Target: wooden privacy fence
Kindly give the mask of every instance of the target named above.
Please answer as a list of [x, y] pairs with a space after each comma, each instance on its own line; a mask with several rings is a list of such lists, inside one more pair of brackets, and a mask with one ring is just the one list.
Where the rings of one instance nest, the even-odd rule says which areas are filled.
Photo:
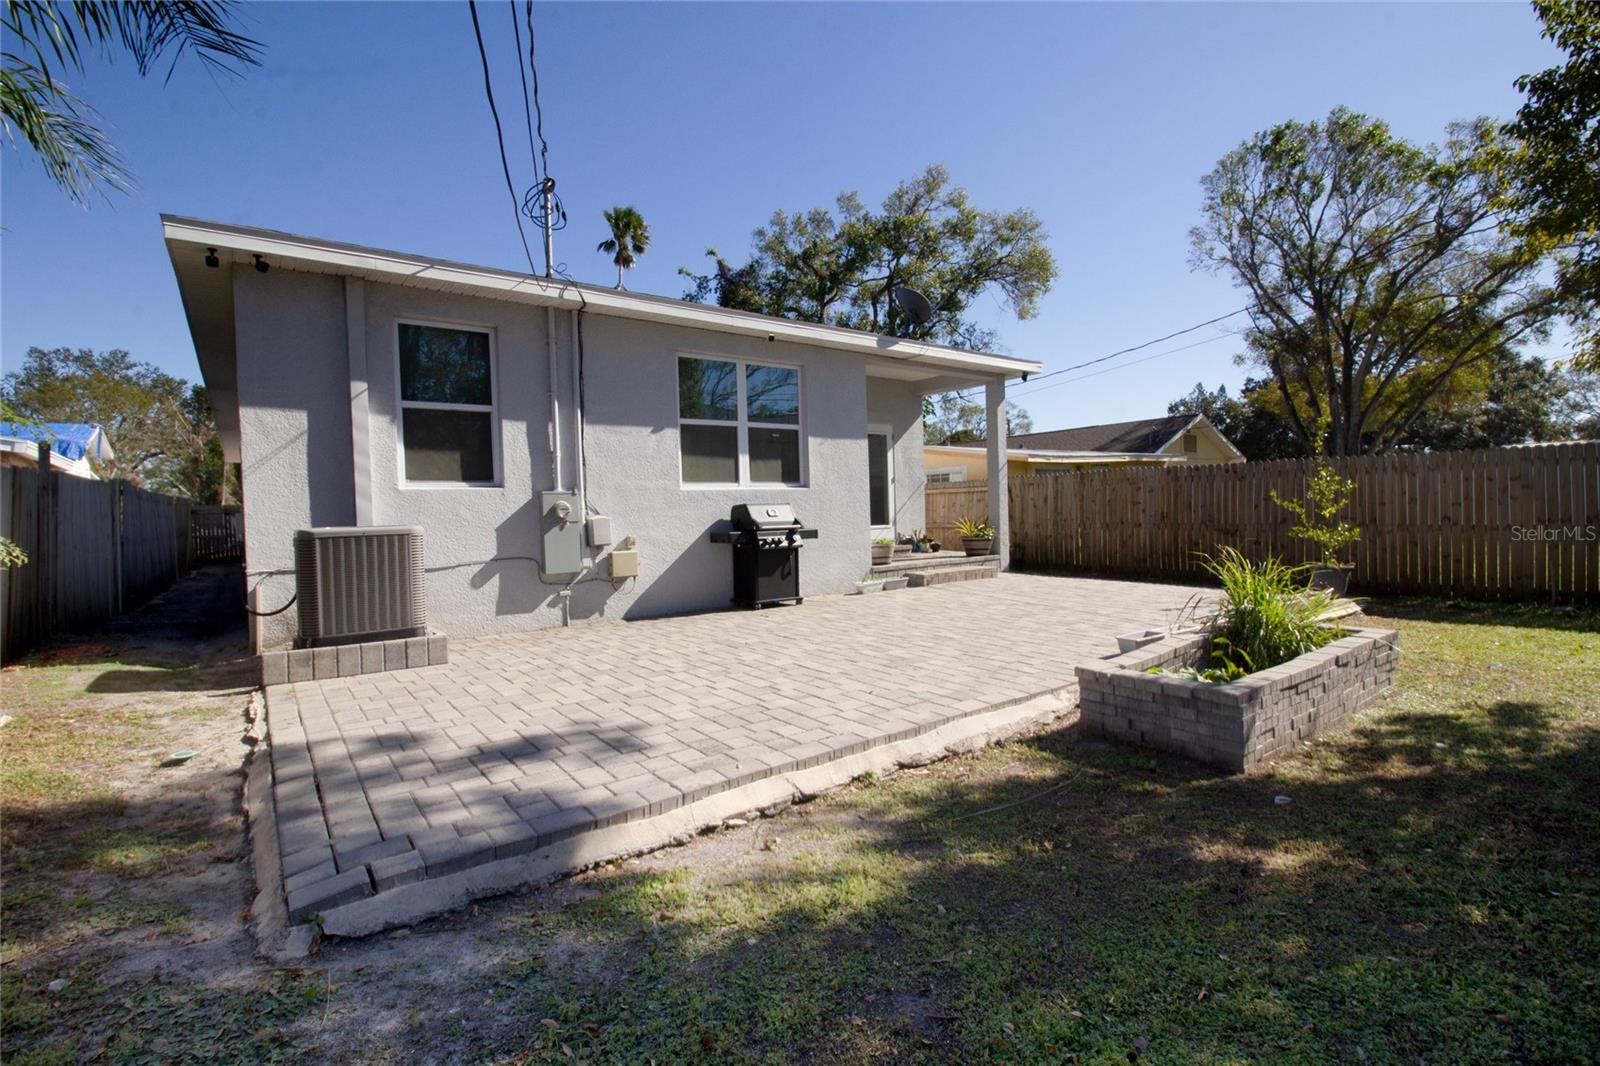
[[[1539, 599], [1566, 602], [1600, 602], [1600, 441], [1442, 453], [1404, 453], [1337, 459], [1332, 465], [1357, 483], [1346, 518], [1361, 529], [1361, 539], [1347, 551], [1356, 568], [1352, 588], [1359, 593], [1408, 593], [1483, 598]], [[1300, 563], [1314, 558], [1312, 546], [1288, 535], [1294, 519], [1271, 500], [1270, 489], [1288, 497], [1302, 497], [1313, 460], [1224, 465], [1101, 468], [1009, 480], [1009, 505], [1014, 564], [1026, 569], [1076, 571], [1185, 580], [1204, 579], [1200, 555], [1230, 544], [1256, 560], [1271, 555]], [[986, 516], [986, 492], [960, 485], [927, 487], [929, 529], [949, 515]]]
[[190, 501], [142, 490], [122, 481], [102, 482], [55, 473], [42, 478], [37, 470], [9, 466], [0, 471], [0, 502], [4, 502], [0, 533], [28, 553], [26, 565], [0, 571], [0, 661], [8, 662], [55, 634], [88, 629], [121, 612], [133, 609], [171, 585], [190, 566]]
[[924, 528], [926, 533], [944, 546], [959, 546], [959, 536], [955, 528], [957, 522], [964, 518], [986, 521], [988, 512], [986, 480], [948, 483], [931, 483], [926, 486], [924, 497], [926, 511]]
[[240, 561], [243, 557], [243, 530], [242, 515], [238, 506], [192, 505], [190, 512], [189, 535], [189, 557], [192, 565]]

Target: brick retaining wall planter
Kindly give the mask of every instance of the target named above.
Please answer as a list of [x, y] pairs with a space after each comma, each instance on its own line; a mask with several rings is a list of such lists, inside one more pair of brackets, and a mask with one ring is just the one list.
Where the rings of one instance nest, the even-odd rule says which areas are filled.
[[1145, 672], [1154, 667], [1170, 669], [1201, 665], [1211, 646], [1209, 634], [1174, 634], [1154, 644], [1089, 665], [1077, 666], [1082, 729], [1087, 733], [1184, 755], [1233, 772], [1247, 772], [1287, 752], [1293, 745], [1343, 725], [1352, 714], [1372, 704], [1393, 687], [1399, 654], [1396, 630], [1361, 627], [1311, 653], [1231, 683], [1214, 684]]

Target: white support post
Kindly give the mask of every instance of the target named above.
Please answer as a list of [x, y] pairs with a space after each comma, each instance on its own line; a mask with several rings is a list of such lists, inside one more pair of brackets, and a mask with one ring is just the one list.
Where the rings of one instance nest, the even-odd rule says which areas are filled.
[[374, 525], [372, 482], [369, 436], [369, 382], [365, 336], [365, 320], [364, 279], [348, 276], [344, 279], [347, 323], [347, 355], [349, 370], [349, 388], [355, 524], [359, 526]]
[[985, 384], [989, 524], [994, 527], [994, 553], [999, 556], [1002, 571], [1009, 568], [1010, 547], [1007, 442], [1007, 425], [1004, 378], [996, 378]]

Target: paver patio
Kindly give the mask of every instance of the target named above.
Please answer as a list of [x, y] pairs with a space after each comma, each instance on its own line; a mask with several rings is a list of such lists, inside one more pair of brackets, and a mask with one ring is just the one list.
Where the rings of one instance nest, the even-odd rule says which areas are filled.
[[1190, 587], [1008, 574], [993, 580], [851, 597], [817, 597], [795, 607], [626, 622], [453, 641], [448, 665], [270, 688], [268, 716], [277, 838], [289, 914], [296, 921], [367, 897], [518, 856], [617, 824], [649, 818], [774, 775], [791, 773], [924, 734], [956, 719], [1014, 705], [1045, 694], [1071, 695], [1077, 663], [1116, 653], [1114, 634], [1172, 620], [1197, 591]]

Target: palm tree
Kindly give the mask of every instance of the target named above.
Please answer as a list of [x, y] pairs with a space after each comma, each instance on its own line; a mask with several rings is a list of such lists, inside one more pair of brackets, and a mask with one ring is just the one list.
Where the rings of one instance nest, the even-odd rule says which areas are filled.
[[624, 272], [635, 265], [636, 257], [643, 254], [649, 246], [650, 238], [648, 227], [641, 214], [632, 206], [618, 206], [602, 213], [613, 235], [597, 245], [597, 251], [611, 254], [613, 263], [617, 266], [617, 289], [624, 289]]
[[166, 53], [173, 53], [167, 76], [186, 50], [212, 69], [235, 72], [230, 63], [259, 65], [260, 44], [231, 28], [232, 0], [159, 0], [130, 4], [115, 0], [5, 0], [0, 26], [6, 46], [0, 56], [0, 131], [9, 142], [20, 132], [58, 186], [73, 200], [86, 205], [93, 192], [109, 189], [127, 191], [132, 179], [119, 152], [95, 123], [95, 113], [59, 80], [60, 69], [83, 73], [86, 53], [110, 54], [117, 47], [131, 54], [140, 75], [146, 75]]

